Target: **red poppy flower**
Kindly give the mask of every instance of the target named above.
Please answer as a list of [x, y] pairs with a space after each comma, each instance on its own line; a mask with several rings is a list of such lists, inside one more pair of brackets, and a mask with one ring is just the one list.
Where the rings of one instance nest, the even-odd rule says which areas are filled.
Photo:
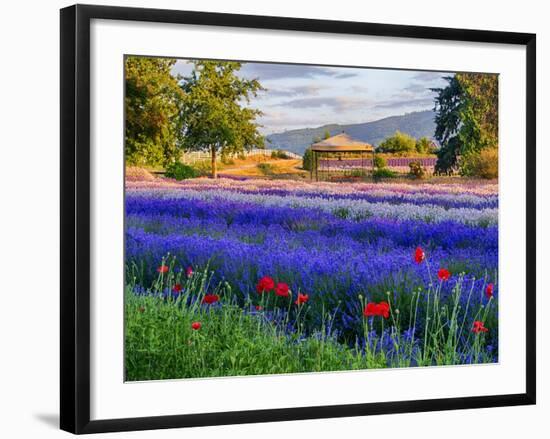
[[202, 324], [200, 322], [196, 321], [197, 322], [193, 322], [191, 326], [193, 330], [199, 330], [201, 328]]
[[260, 311], [263, 310], [263, 307], [259, 305], [256, 305], [255, 307], [256, 311]]
[[173, 286], [173, 291], [176, 293], [180, 293], [182, 291], [182, 287], [181, 284], [178, 283]]
[[157, 272], [162, 273], [167, 273], [169, 271], [169, 267], [165, 265], [162, 265], [157, 268]]
[[484, 327], [484, 323], [481, 321], [474, 321], [472, 329], [472, 332], [477, 333], [475, 334], [482, 332], [488, 332], [489, 330], [488, 328]]
[[256, 291], [260, 294], [271, 291], [275, 288], [275, 283], [274, 281], [271, 277], [267, 276], [263, 276], [258, 282], [256, 286]]
[[193, 275], [193, 270], [191, 266], [188, 266], [186, 270], [186, 274], [187, 278], [191, 278]]
[[383, 316], [386, 320], [389, 316], [390, 307], [388, 303], [384, 301], [378, 303], [370, 302], [364, 307], [363, 314], [365, 317], [378, 316]]
[[418, 265], [419, 264], [425, 259], [425, 254], [422, 248], [418, 246], [415, 251], [414, 256], [415, 261]]
[[489, 298], [493, 297], [493, 293], [494, 287], [493, 283], [489, 283], [486, 287], [485, 292], [487, 298]]
[[363, 314], [365, 317], [369, 317], [377, 315], [377, 304], [372, 302], [370, 302], [365, 306], [363, 310]]
[[296, 305], [300, 305], [309, 301], [309, 295], [307, 294], [298, 293], [298, 296], [295, 302], [294, 302]]
[[290, 295], [290, 291], [289, 286], [285, 283], [279, 282], [276, 287], [275, 292], [277, 296], [286, 297], [287, 297]]
[[207, 304], [212, 304], [220, 300], [219, 295], [215, 294], [206, 294], [201, 302]]
[[438, 276], [439, 280], [444, 281], [450, 280], [449, 279], [451, 275], [450, 273], [447, 269], [443, 268], [440, 268], [438, 272]]
[[388, 303], [384, 301], [383, 301], [378, 304], [378, 308], [380, 315], [386, 319], [390, 316], [389, 315], [390, 307]]

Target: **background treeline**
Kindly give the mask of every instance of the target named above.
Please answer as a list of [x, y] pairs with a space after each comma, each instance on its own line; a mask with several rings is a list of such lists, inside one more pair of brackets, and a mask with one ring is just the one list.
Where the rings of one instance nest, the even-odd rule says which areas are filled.
[[423, 137], [416, 139], [408, 134], [396, 131], [394, 135], [388, 137], [378, 145], [377, 152], [391, 153], [398, 155], [407, 155], [412, 153], [425, 154], [432, 154], [436, 153], [438, 149], [436, 144], [427, 137]]

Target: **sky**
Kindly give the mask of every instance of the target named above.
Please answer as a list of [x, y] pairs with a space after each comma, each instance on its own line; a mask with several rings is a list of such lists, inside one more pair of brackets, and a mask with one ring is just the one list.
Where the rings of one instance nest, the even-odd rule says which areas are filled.
[[[245, 63], [238, 73], [241, 77], [258, 79], [266, 90], [251, 100], [250, 106], [262, 111], [263, 115], [258, 120], [262, 134], [269, 134], [301, 128], [312, 128], [332, 123], [343, 124], [362, 123], [411, 112], [432, 109], [435, 93], [429, 89], [445, 86], [447, 82], [442, 78], [453, 73], [341, 67], [333, 67], [263, 63]], [[188, 61], [178, 59], [172, 71], [188, 77], [193, 67]]]

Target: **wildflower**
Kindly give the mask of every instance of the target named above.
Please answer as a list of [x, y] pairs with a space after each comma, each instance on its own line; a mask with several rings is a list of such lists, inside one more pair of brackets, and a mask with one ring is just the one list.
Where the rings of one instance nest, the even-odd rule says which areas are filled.
[[182, 291], [182, 287], [181, 284], [177, 283], [173, 286], [173, 291], [176, 293], [180, 293]]
[[202, 325], [201, 322], [196, 321], [191, 324], [192, 329], [194, 330], [198, 330], [200, 329]]
[[486, 287], [485, 292], [486, 296], [488, 299], [492, 297], [493, 297], [493, 293], [494, 287], [493, 283], [489, 283]]
[[440, 281], [445, 281], [449, 280], [450, 276], [451, 276], [450, 272], [446, 269], [444, 268], [440, 268], [438, 272], [438, 277]]
[[158, 273], [167, 273], [169, 271], [169, 267], [165, 265], [162, 265], [158, 267], [157, 270]]
[[258, 282], [256, 286], [256, 291], [260, 294], [271, 291], [275, 288], [275, 283], [274, 281], [271, 277], [267, 276], [263, 276]]
[[186, 270], [186, 274], [187, 278], [191, 278], [193, 275], [193, 270], [191, 266], [188, 266]]
[[256, 311], [260, 311], [263, 310], [263, 307], [259, 305], [256, 305], [255, 307]]
[[290, 295], [290, 291], [289, 286], [285, 283], [279, 282], [276, 287], [275, 292], [277, 296], [286, 297], [287, 297]]
[[219, 295], [215, 294], [206, 294], [201, 302], [207, 304], [212, 304], [218, 301], [219, 301]]
[[484, 332], [488, 332], [489, 330], [489, 329], [485, 327], [483, 322], [481, 321], [477, 321], [477, 320], [473, 322], [472, 332], [478, 334], [476, 333]]
[[424, 261], [425, 257], [425, 254], [423, 250], [420, 246], [418, 246], [415, 251], [414, 256], [415, 261], [418, 265], [419, 264]]
[[365, 317], [378, 316], [383, 316], [386, 320], [389, 316], [389, 312], [390, 308], [388, 302], [382, 301], [378, 303], [370, 302], [364, 307], [363, 314]]
[[298, 293], [298, 296], [295, 302], [294, 302], [296, 305], [300, 305], [307, 302], [309, 299], [309, 295], [307, 294]]

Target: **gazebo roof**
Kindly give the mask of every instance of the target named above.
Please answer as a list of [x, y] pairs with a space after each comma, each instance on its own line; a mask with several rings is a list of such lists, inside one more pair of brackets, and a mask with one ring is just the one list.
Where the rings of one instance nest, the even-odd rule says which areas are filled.
[[365, 142], [354, 139], [345, 133], [342, 133], [313, 144], [311, 148], [312, 151], [321, 152], [349, 152], [370, 151], [374, 150], [373, 146]]

